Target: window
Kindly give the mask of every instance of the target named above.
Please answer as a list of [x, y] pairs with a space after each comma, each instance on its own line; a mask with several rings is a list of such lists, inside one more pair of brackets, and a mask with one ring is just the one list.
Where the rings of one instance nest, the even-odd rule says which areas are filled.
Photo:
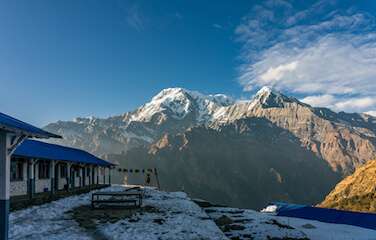
[[50, 165], [49, 161], [39, 161], [38, 164], [38, 178], [41, 179], [48, 179], [50, 176]]
[[23, 161], [21, 160], [12, 160], [11, 163], [11, 181], [23, 181], [23, 177], [24, 169]]
[[67, 176], [67, 166], [65, 165], [60, 165], [60, 177], [62, 178], [66, 178]]
[[87, 173], [87, 177], [91, 176], [90, 175], [90, 169], [91, 171], [90, 167], [87, 167], [86, 171]]

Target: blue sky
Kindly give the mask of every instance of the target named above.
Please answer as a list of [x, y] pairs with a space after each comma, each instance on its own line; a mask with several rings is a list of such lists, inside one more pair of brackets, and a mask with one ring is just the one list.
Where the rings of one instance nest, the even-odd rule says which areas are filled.
[[0, 92], [0, 107], [1, 111], [41, 126], [56, 120], [68, 120], [78, 116], [93, 116], [106, 117], [132, 110], [144, 103], [163, 88], [177, 86], [208, 93], [224, 93], [239, 99], [249, 97], [262, 86], [267, 85], [297, 97], [313, 105], [330, 107], [336, 110], [356, 111], [361, 112], [376, 111], [376, 29], [375, 25], [376, 3], [372, 1], [363, 1], [358, 5], [352, 5], [352, 1], [238, 1], [137, 1], [117, 0], [107, 1], [91, 0], [41, 1], [16, 0], [2, 2], [0, 10], [0, 81], [2, 85]]

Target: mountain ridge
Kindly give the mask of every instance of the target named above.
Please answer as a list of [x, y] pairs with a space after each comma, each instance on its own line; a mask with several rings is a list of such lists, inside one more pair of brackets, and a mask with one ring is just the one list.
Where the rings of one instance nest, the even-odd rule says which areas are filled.
[[375, 156], [376, 152], [376, 118], [365, 114], [334, 112], [326, 108], [316, 108], [304, 103], [293, 97], [289, 97], [268, 87], [263, 87], [250, 100], [238, 102], [222, 94], [206, 95], [182, 88], [170, 88], [162, 90], [148, 102], [134, 111], [105, 119], [95, 118], [77, 118], [73, 121], [61, 121], [47, 125], [45, 129], [56, 132], [64, 136], [65, 140], [58, 142], [66, 145], [83, 148], [98, 155], [122, 153], [139, 146], [149, 146], [157, 141], [167, 133], [172, 134], [177, 134], [196, 126], [203, 125], [215, 129], [240, 119], [254, 117], [268, 119], [273, 124], [289, 131], [301, 141], [302, 145], [329, 163], [333, 170], [347, 175], [352, 173], [356, 167]]

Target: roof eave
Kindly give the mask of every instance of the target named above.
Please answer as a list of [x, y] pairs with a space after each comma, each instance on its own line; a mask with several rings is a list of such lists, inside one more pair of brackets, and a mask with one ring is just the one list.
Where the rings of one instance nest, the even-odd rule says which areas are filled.
[[14, 133], [27, 136], [29, 137], [40, 138], [62, 138], [62, 136], [48, 132], [43, 130], [44, 132], [44, 134], [41, 134], [27, 131], [2, 125], [0, 123], [0, 130], [6, 131], [7, 132]]

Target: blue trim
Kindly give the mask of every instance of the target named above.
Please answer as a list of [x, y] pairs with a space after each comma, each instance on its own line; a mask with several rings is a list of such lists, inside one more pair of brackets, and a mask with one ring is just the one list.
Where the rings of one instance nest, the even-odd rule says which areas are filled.
[[340, 224], [345, 224], [376, 230], [376, 214], [372, 213], [367, 213], [346, 211], [340, 210], [314, 207], [303, 205], [292, 204], [277, 202], [272, 204], [277, 206], [277, 216], [281, 216], [299, 218], [319, 221], [322, 222]]
[[10, 116], [0, 112], [0, 127], [11, 132], [17, 132], [19, 131], [24, 133], [24, 134], [38, 137], [47, 138], [53, 137], [54, 138], [62, 138], [61, 136], [48, 132], [36, 127], [29, 124], [21, 121]]
[[9, 200], [0, 200], [0, 240], [8, 240], [9, 222]]
[[76, 163], [90, 164], [104, 166], [113, 166], [113, 164], [97, 157], [85, 151], [78, 149], [49, 143], [33, 140], [25, 140], [22, 144], [18, 146], [12, 156], [16, 156], [30, 158], [38, 158], [48, 160], [55, 160], [66, 161]]

